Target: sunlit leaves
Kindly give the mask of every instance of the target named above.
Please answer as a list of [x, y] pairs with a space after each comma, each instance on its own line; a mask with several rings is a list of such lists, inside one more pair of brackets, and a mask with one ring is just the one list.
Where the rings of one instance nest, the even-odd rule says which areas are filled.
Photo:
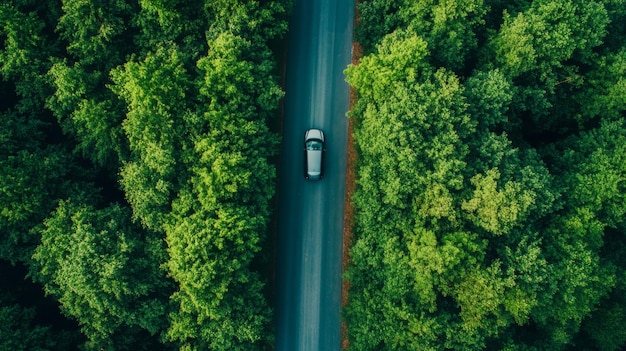
[[358, 93], [367, 99], [372, 98], [382, 100], [393, 92], [394, 84], [406, 81], [411, 82], [415, 80], [420, 68], [425, 66], [424, 58], [428, 55], [426, 42], [421, 38], [408, 32], [397, 31], [386, 37], [378, 47], [378, 54], [364, 57], [358, 66], [349, 66], [346, 72], [348, 82], [355, 87]]
[[108, 349], [120, 349], [141, 335], [141, 329], [155, 336], [162, 327], [165, 310], [157, 295], [167, 294], [168, 284], [154, 262], [158, 262], [161, 257], [153, 256], [161, 247], [158, 241], [142, 233], [131, 224], [129, 212], [116, 205], [98, 211], [90, 206], [76, 205], [71, 202], [61, 202], [53, 216], [46, 220], [42, 234], [42, 243], [36, 250], [34, 258], [37, 262], [36, 278], [46, 286], [46, 292], [58, 298], [65, 313], [78, 321], [83, 331], [95, 345]]
[[605, 28], [608, 21], [605, 8], [597, 2], [566, 1], [534, 1], [532, 6], [528, 11], [514, 16], [505, 12], [503, 26], [494, 42], [497, 61], [507, 75], [515, 77], [539, 68], [540, 72], [539, 77], [540, 81], [554, 79], [554, 70], [562, 68], [565, 61], [572, 57], [577, 50], [582, 57], [590, 56], [590, 49], [600, 44], [605, 34]]
[[168, 228], [168, 245], [171, 258], [167, 263], [171, 275], [180, 285], [180, 290], [172, 296], [173, 300], [180, 307], [171, 313], [172, 324], [168, 331], [168, 338], [192, 349], [209, 348], [223, 350], [251, 350], [271, 338], [266, 329], [270, 319], [270, 311], [262, 293], [263, 285], [257, 274], [248, 270], [249, 263], [259, 249], [257, 233], [262, 227], [264, 220], [242, 210], [226, 206], [215, 212], [201, 210], [190, 216], [179, 220], [176, 227]]
[[123, 166], [121, 183], [126, 191], [127, 198], [133, 207], [135, 217], [140, 219], [148, 228], [157, 229], [161, 227], [170, 202], [176, 189], [176, 165], [180, 160], [179, 154], [182, 143], [184, 126], [181, 122], [186, 111], [185, 98], [190, 87], [190, 81], [180, 56], [174, 46], [159, 47], [156, 52], [147, 56], [143, 62], [131, 62], [111, 73], [113, 79], [116, 84], [110, 88], [125, 100], [128, 106], [127, 118], [123, 123], [123, 129], [130, 144], [131, 160]]
[[517, 224], [525, 220], [526, 214], [528, 209], [534, 202], [534, 194], [527, 191], [523, 191], [520, 183], [513, 181], [507, 182], [498, 189], [498, 182], [500, 179], [500, 172], [496, 169], [489, 169], [485, 175], [479, 174], [472, 178], [471, 181], [475, 188], [473, 196], [470, 200], [463, 203], [462, 208], [472, 213], [471, 217], [475, 224], [494, 234], [499, 235], [509, 231]]
[[287, 32], [287, 23], [286, 19], [289, 12], [290, 1], [270, 1], [248, 0], [217, 0], [204, 3], [206, 15], [211, 23], [209, 34], [211, 39], [222, 33], [231, 33], [239, 37], [247, 38], [252, 41], [258, 43], [278, 38]]
[[[207, 55], [198, 61], [198, 66], [204, 73], [204, 81], [199, 90], [202, 96], [208, 100], [209, 105], [208, 117], [215, 123], [220, 123], [221, 119], [228, 120], [236, 116], [245, 119], [259, 117], [263, 119], [268, 117], [267, 113], [277, 108], [279, 99], [284, 95], [274, 80], [261, 78], [272, 75], [275, 68], [270, 58], [271, 53], [266, 48], [256, 47], [253, 42], [226, 32], [220, 35], [214, 40], [209, 43], [210, 49]], [[226, 116], [218, 114], [227, 112]], [[217, 116], [210, 115], [218, 112]]]
[[[271, 317], [265, 278], [251, 266], [268, 264], [262, 250], [267, 232], [276, 174], [271, 158], [276, 154], [279, 137], [268, 128], [283, 95], [278, 83], [275, 52], [269, 49], [286, 32], [289, 1], [216, 1], [208, 3], [150, 0], [131, 3], [115, 0], [65, 1], [42, 3], [27, 0], [0, 4], [0, 91], [9, 95], [2, 101], [0, 219], [2, 260], [30, 265], [31, 273], [59, 303], [67, 316], [78, 321], [88, 340], [82, 347], [87, 350], [166, 349], [258, 350], [272, 344]], [[169, 246], [166, 251], [161, 244], [165, 237]]]
[[273, 77], [274, 66], [268, 49], [243, 37], [224, 32], [209, 42], [208, 54], [198, 60], [197, 66], [202, 74], [198, 84], [199, 99], [203, 107], [199, 114], [187, 119], [193, 136], [185, 158], [188, 162], [189, 178], [172, 204], [172, 212], [165, 227], [170, 257], [167, 266], [171, 276], [179, 284], [180, 290], [172, 296], [176, 308], [170, 315], [171, 324], [167, 332], [167, 339], [181, 344], [183, 349], [255, 350], [271, 343], [273, 338], [269, 330], [271, 311], [263, 293], [265, 282], [251, 267], [252, 261], [258, 258], [260, 246], [265, 238], [270, 213], [269, 202], [274, 194], [275, 167], [267, 161], [276, 151], [278, 139], [268, 128], [267, 122], [277, 107], [282, 91]]
[[[366, 56], [345, 71], [359, 98], [349, 115], [356, 119], [354, 137], [359, 153], [357, 190], [353, 197], [356, 214], [351, 267], [346, 277], [351, 283], [351, 300], [345, 311], [351, 349], [360, 350], [453, 349], [560, 350], [576, 342], [576, 347], [618, 348], [623, 342], [621, 333], [608, 333], [600, 315], [618, 322], [620, 285], [618, 276], [625, 263], [617, 255], [624, 247], [623, 130], [623, 49], [607, 32], [623, 33], [623, 25], [608, 21], [623, 18], [623, 7], [615, 2], [545, 1], [541, 0], [513, 3], [490, 1], [488, 6], [480, 1], [371, 1], [363, 1], [358, 32], [366, 45]], [[580, 333], [581, 325], [597, 336]], [[607, 341], [613, 335], [620, 343]]]

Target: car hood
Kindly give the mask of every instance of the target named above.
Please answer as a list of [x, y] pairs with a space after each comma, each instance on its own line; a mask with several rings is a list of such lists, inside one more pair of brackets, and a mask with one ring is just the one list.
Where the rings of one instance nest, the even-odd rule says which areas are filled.
[[312, 129], [308, 130], [305, 136], [306, 141], [307, 140], [314, 139], [318, 139], [322, 141], [324, 141], [324, 136], [322, 131], [317, 129]]

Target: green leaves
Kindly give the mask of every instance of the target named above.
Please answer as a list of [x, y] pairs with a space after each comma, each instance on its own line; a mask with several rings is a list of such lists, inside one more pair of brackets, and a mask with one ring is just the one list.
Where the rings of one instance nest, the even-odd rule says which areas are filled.
[[[31, 274], [60, 305], [66, 317], [76, 320], [87, 340], [81, 347], [87, 350], [206, 349], [219, 350], [257, 350], [272, 345], [271, 310], [267, 297], [266, 278], [267, 253], [261, 252], [266, 240], [276, 173], [272, 160], [280, 138], [269, 129], [283, 95], [277, 77], [276, 53], [271, 50], [286, 32], [289, 1], [216, 1], [205, 4], [195, 2], [148, 0], [131, 3], [115, 0], [64, 1], [58, 2], [9, 1], [0, 5], [0, 92], [7, 97], [0, 104], [0, 230], [0, 259], [29, 266]], [[4, 316], [28, 323], [32, 312], [10, 308]], [[42, 338], [49, 332], [29, 325], [22, 328], [12, 325], [17, 335], [29, 328]], [[23, 344], [34, 349], [40, 346], [25, 335]]]
[[508, 182], [501, 187], [501, 190], [497, 189], [500, 176], [498, 169], [489, 169], [485, 175], [479, 174], [472, 178], [471, 182], [475, 187], [473, 195], [469, 201], [463, 202], [462, 209], [471, 213], [470, 217], [475, 224], [492, 233], [498, 235], [508, 232], [516, 225], [524, 221], [529, 207], [534, 204], [534, 194], [527, 191], [523, 191], [520, 183], [513, 181]]
[[465, 94], [468, 100], [468, 108], [473, 118], [478, 121], [480, 127], [489, 129], [506, 125], [508, 121], [508, 112], [515, 92], [514, 87], [510, 81], [506, 79], [503, 73], [496, 69], [485, 72], [476, 72], [469, 78], [465, 84]]
[[626, 107], [626, 99], [623, 98], [626, 91], [626, 49], [622, 49], [615, 53], [610, 53], [600, 58], [593, 70], [589, 74], [587, 80], [588, 84], [575, 96], [577, 100], [587, 102], [580, 106], [580, 110], [576, 112], [577, 119], [582, 125], [587, 124], [591, 121], [620, 119], [621, 113]]
[[480, 26], [485, 24], [483, 18], [489, 9], [482, 0], [435, 1], [431, 0], [421, 0], [419, 1], [404, 1], [402, 8], [399, 12], [409, 29], [421, 36], [427, 41], [432, 55], [432, 64], [437, 67], [442, 66], [454, 71], [464, 69], [465, 61], [476, 48], [478, 43], [477, 32]]
[[77, 138], [76, 151], [101, 166], [111, 167], [126, 153], [126, 143], [123, 138], [120, 123], [123, 117], [118, 105], [110, 93], [101, 91], [102, 87], [102, 74], [98, 72], [87, 72], [81, 63], [71, 67], [65, 62], [58, 62], [53, 65], [48, 73], [56, 90], [54, 95], [49, 98], [46, 105], [54, 113], [62, 127], [64, 132]]
[[192, 120], [193, 142], [188, 154], [190, 177], [174, 202], [170, 220], [165, 227], [170, 258], [167, 264], [171, 276], [181, 288], [172, 298], [177, 308], [169, 315], [172, 321], [166, 338], [181, 344], [184, 349], [254, 350], [272, 343], [271, 312], [263, 292], [266, 282], [251, 267], [253, 260], [258, 259], [261, 244], [264, 240], [270, 215], [269, 203], [274, 194], [275, 168], [267, 160], [276, 153], [278, 137], [268, 130], [267, 121], [277, 106], [282, 93], [272, 76], [273, 66], [266, 48], [260, 47], [260, 52], [251, 55], [252, 42], [228, 33], [223, 33], [210, 43], [209, 52], [196, 63], [203, 75], [199, 90], [201, 101], [206, 102], [206, 109], [201, 118]]
[[58, 333], [54, 333], [51, 327], [40, 326], [35, 323], [36, 311], [34, 308], [25, 308], [16, 302], [17, 298], [4, 291], [0, 296], [0, 318], [3, 322], [0, 326], [0, 335], [4, 336], [0, 342], [0, 349], [6, 350], [25, 351], [36, 351], [61, 350], [73, 346], [68, 343], [63, 343], [63, 338]]
[[158, 295], [167, 294], [169, 287], [160, 270], [152, 264], [159, 261], [160, 257], [150, 256], [161, 249], [159, 241], [145, 235], [130, 224], [130, 215], [127, 210], [115, 205], [99, 210], [83, 205], [75, 205], [71, 202], [61, 202], [55, 214], [46, 220], [42, 235], [42, 242], [33, 256], [37, 263], [35, 273], [37, 279], [44, 284], [47, 293], [57, 297], [65, 314], [78, 320], [82, 330], [95, 346], [110, 349], [123, 348], [142, 338], [141, 331], [145, 331], [154, 336], [161, 330], [165, 311]]
[[626, 163], [624, 159], [626, 148], [626, 132], [624, 120], [604, 123], [598, 128], [590, 131], [581, 136], [566, 154], [563, 160], [569, 167], [564, 179], [567, 186], [569, 202], [574, 209], [586, 208], [596, 215], [601, 222], [612, 227], [618, 227], [624, 222], [625, 206], [624, 188], [626, 176]]
[[118, 63], [126, 49], [124, 44], [129, 43], [124, 38], [128, 33], [127, 23], [131, 17], [132, 5], [120, 0], [91, 0], [87, 1], [71, 0], [64, 0], [62, 7], [63, 14], [59, 19], [57, 29], [63, 39], [69, 42], [67, 52], [76, 57], [85, 65], [101, 65], [109, 69]]
[[0, 7], [0, 17], [2, 25], [0, 32], [3, 36], [3, 46], [0, 52], [0, 72], [5, 79], [17, 77], [28, 77], [37, 72], [43, 65], [48, 52], [48, 46], [42, 33], [45, 25], [34, 13], [24, 13], [20, 11], [14, 6], [4, 2]]
[[272, 339], [267, 329], [271, 320], [269, 307], [262, 293], [263, 284], [256, 273], [250, 271], [248, 267], [258, 250], [258, 232], [263, 230], [264, 219], [232, 206], [224, 206], [215, 212], [200, 210], [192, 215], [177, 221], [177, 226], [167, 227], [168, 235], [167, 239], [170, 257], [168, 268], [171, 275], [180, 285], [180, 290], [172, 296], [175, 304], [180, 306], [170, 316], [172, 323], [168, 331], [168, 339], [179, 342], [192, 350], [201, 348], [247, 350], [254, 349]]
[[426, 41], [409, 32], [398, 31], [388, 35], [378, 47], [378, 54], [362, 58], [358, 66], [349, 66], [346, 71], [347, 81], [356, 88], [358, 93], [368, 100], [372, 98], [382, 100], [393, 91], [388, 90], [393, 84], [407, 81], [411, 82], [415, 80], [419, 69], [425, 67], [424, 60], [428, 54]]
[[122, 178], [121, 183], [126, 191], [126, 195], [133, 208], [135, 218], [140, 219], [145, 226], [154, 230], [160, 229], [178, 186], [175, 178], [184, 175], [176, 172], [182, 146], [185, 126], [182, 116], [188, 111], [184, 101], [191, 83], [183, 64], [182, 58], [174, 46], [165, 46], [157, 49], [155, 53], [148, 55], [143, 62], [131, 62], [111, 73], [115, 85], [110, 88], [123, 98], [128, 106], [128, 114], [123, 123], [123, 128], [130, 145], [131, 158], [124, 166], [121, 172]]
[[71, 166], [67, 155], [54, 148], [50, 148], [35, 152], [30, 152], [22, 150], [13, 154], [5, 155], [0, 161], [0, 169], [3, 173], [0, 177], [0, 227], [3, 233], [0, 246], [0, 252], [3, 258], [14, 262], [28, 260], [31, 248], [39, 242], [36, 234], [32, 232], [32, 228], [40, 224], [48, 212], [53, 209], [55, 200], [64, 195], [65, 181]]
[[[351, 350], [461, 349], [466, 350], [500, 349], [517, 350], [584, 348], [617, 349], [624, 343], [623, 335], [599, 320], [605, 317], [618, 324], [624, 288], [620, 278], [626, 263], [617, 257], [624, 252], [623, 154], [624, 112], [622, 88], [623, 26], [608, 21], [623, 18], [623, 11], [613, 2], [547, 1], [540, 0], [517, 3], [470, 1], [373, 1], [362, 1], [359, 30], [368, 54], [346, 70], [347, 79], [359, 96], [349, 116], [355, 119], [354, 139], [359, 153], [357, 189], [353, 197], [356, 216], [350, 268], [345, 277], [350, 281], [350, 301], [344, 312]], [[620, 45], [611, 35], [622, 38]]]
[[[591, 55], [590, 50], [601, 43], [606, 33], [605, 28], [608, 22], [606, 11], [602, 5], [596, 2], [581, 2], [569, 1], [534, 1], [532, 7], [524, 13], [514, 16], [504, 13], [504, 23], [498, 35], [493, 42], [496, 55], [496, 60], [509, 76], [514, 77], [539, 69], [541, 73], [538, 78], [541, 82], [553, 78], [554, 70], [562, 68], [564, 62], [572, 57], [577, 50], [580, 59]], [[558, 81], [551, 81], [552, 85]]]
[[[268, 112], [273, 111], [278, 107], [278, 103], [283, 94], [280, 88], [274, 80], [261, 79], [273, 74], [275, 67], [271, 60], [271, 54], [266, 47], [258, 47], [252, 42], [241, 37], [225, 32], [209, 43], [210, 49], [207, 55], [198, 61], [197, 66], [204, 74], [204, 81], [199, 90], [202, 98], [207, 100], [210, 108], [206, 116], [214, 123], [228, 122], [232, 116], [244, 119], [252, 119], [257, 116], [263, 120], [269, 117]], [[229, 114], [225, 116], [220, 114], [225, 112]], [[217, 116], [210, 115], [217, 112]]]

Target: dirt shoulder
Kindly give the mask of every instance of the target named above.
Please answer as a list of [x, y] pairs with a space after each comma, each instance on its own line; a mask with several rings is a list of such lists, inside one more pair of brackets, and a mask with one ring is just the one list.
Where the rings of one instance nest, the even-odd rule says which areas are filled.
[[[352, 233], [354, 217], [354, 210], [352, 204], [352, 198], [355, 188], [356, 172], [355, 167], [357, 154], [353, 138], [354, 125], [357, 121], [353, 118], [349, 118], [346, 175], [346, 189], [344, 209], [344, 219], [342, 265], [344, 274], [350, 262], [350, 249], [352, 245]], [[348, 304], [350, 284], [348, 280], [342, 279], [342, 298], [341, 303], [342, 309]], [[352, 48], [352, 64], [356, 65], [362, 56], [362, 49], [359, 43], [354, 42]], [[349, 341], [347, 335], [347, 327], [344, 321], [341, 322], [341, 349], [346, 350], [349, 346]], [[356, 100], [356, 93], [352, 87], [350, 89], [350, 109], [351, 111]]]

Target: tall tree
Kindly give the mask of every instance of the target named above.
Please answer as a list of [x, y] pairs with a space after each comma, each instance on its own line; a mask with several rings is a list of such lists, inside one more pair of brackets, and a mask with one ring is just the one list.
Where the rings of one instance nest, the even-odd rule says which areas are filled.
[[100, 350], [124, 350], [151, 349], [159, 340], [160, 333], [164, 328], [168, 296], [171, 291], [171, 285], [159, 267], [164, 259], [164, 250], [162, 242], [149, 233], [136, 228], [131, 222], [129, 211], [115, 204], [99, 210], [89, 205], [78, 204], [71, 200], [61, 202], [53, 215], [45, 221], [42, 231], [42, 242], [34, 254], [33, 276], [44, 285], [47, 293], [57, 297], [65, 314], [77, 320], [88, 339], [87, 349]]
[[476, 50], [478, 45], [477, 31], [485, 24], [484, 18], [488, 9], [482, 0], [463, 0], [449, 1], [421, 0], [419, 1], [404, 1], [403, 5], [399, 12], [408, 28], [423, 38], [428, 42], [432, 64], [437, 67], [442, 66], [455, 71], [466, 69], [465, 65], [473, 60], [474, 55], [472, 51]]
[[606, 9], [601, 2], [565, 0], [563, 1], [534, 1], [528, 10], [515, 14], [504, 13], [504, 22], [498, 32], [490, 41], [488, 45], [493, 51], [492, 55], [485, 55], [490, 65], [497, 65], [507, 77], [515, 80], [519, 88], [515, 97], [516, 115], [525, 121], [526, 134], [539, 133], [549, 130], [562, 134], [576, 131], [575, 115], [565, 109], [566, 113], [562, 113], [560, 105], [567, 106], [571, 104], [571, 90], [579, 88], [584, 81], [584, 68], [592, 63], [595, 55], [593, 49], [601, 44], [606, 34], [606, 30], [609, 20]]
[[63, 333], [55, 333], [50, 326], [42, 326], [35, 323], [36, 313], [35, 308], [26, 308], [17, 303], [16, 298], [6, 291], [0, 294], [0, 319], [3, 323], [0, 326], [0, 349], [4, 350], [27, 351], [37, 351], [66, 350], [71, 347], [76, 347], [71, 342], [71, 338]]
[[177, 306], [170, 316], [172, 322], [167, 337], [190, 350], [256, 350], [267, 346], [272, 342], [271, 311], [263, 291], [266, 283], [251, 264], [257, 257], [266, 234], [270, 211], [269, 204], [274, 192], [272, 185], [276, 175], [275, 169], [267, 160], [276, 153], [277, 137], [267, 128], [267, 122], [276, 108], [282, 93], [272, 76], [273, 68], [267, 51], [255, 54], [250, 52], [251, 42], [226, 32], [212, 42], [207, 56], [198, 61], [198, 66], [205, 75], [200, 90], [200, 100], [206, 103], [207, 111], [201, 117], [189, 122], [195, 132], [193, 150], [190, 154], [190, 178], [173, 203], [173, 211], [166, 228], [169, 253], [168, 270], [181, 289], [172, 297]]
[[127, 25], [130, 21], [134, 9], [132, 4], [123, 1], [113, 0], [93, 0], [87, 1], [65, 0], [61, 2], [63, 13], [58, 22], [57, 30], [62, 38], [68, 43], [67, 52], [87, 67], [95, 67], [104, 71], [108, 71], [123, 60], [123, 56], [128, 49], [130, 41]]
[[120, 182], [133, 209], [133, 217], [139, 220], [148, 228], [161, 231], [165, 216], [170, 210], [170, 204], [179, 186], [179, 179], [184, 179], [185, 175], [184, 170], [181, 166], [184, 132], [185, 128], [183, 116], [188, 112], [187, 104], [191, 82], [183, 63], [183, 60], [175, 45], [164, 45], [138, 62], [130, 62], [110, 73], [115, 84], [110, 88], [126, 102], [128, 110], [127, 116], [123, 123], [124, 132], [129, 141], [131, 156], [122, 169]]
[[[622, 76], [618, 54], [601, 49], [609, 18], [604, 3], [550, 2], [539, 0], [508, 5], [490, 0], [489, 4], [506, 12], [499, 18], [481, 3], [454, 2], [427, 7], [415, 2], [368, 1], [364, 4], [381, 9], [377, 16], [368, 13], [359, 26], [386, 34], [374, 51], [346, 70], [347, 81], [355, 88], [359, 98], [349, 115], [358, 120], [354, 134], [359, 154], [357, 189], [353, 199], [357, 214], [351, 266], [347, 274], [352, 290], [345, 314], [352, 350], [456, 349], [562, 350], [573, 344], [619, 347], [623, 336], [590, 326], [602, 315], [617, 321], [620, 286], [615, 282], [622, 263], [614, 254], [623, 251], [623, 240], [617, 233], [623, 232], [621, 184], [623, 163], [621, 145], [623, 106], [619, 94]], [[447, 53], [431, 41], [436, 15], [449, 20], [440, 33], [470, 44], [470, 51], [454, 53], [457, 64], [433, 56]], [[572, 136], [566, 142], [550, 145], [551, 140], [536, 141], [545, 132]], [[473, 71], [456, 69], [461, 78], [444, 68], [434, 69], [432, 63], [450, 68], [480, 68]], [[604, 120], [602, 127], [591, 133], [575, 133]], [[411, 13], [423, 21], [408, 25], [412, 16], [400, 17]], [[581, 326], [598, 337], [580, 335]], [[388, 22], [380, 20], [382, 13], [392, 13]], [[606, 247], [606, 235], [611, 234], [612, 246]], [[616, 73], [605, 79], [597, 79], [610, 71]], [[483, 17], [489, 21], [489, 28], [483, 28]], [[480, 55], [478, 66], [473, 60], [472, 55]], [[612, 335], [620, 342], [607, 342]], [[452, 43], [441, 39], [441, 46]]]
[[31, 230], [38, 225], [53, 208], [55, 199], [59, 199], [65, 195], [64, 185], [72, 166], [67, 155], [56, 148], [49, 148], [32, 152], [21, 150], [9, 155], [2, 155], [0, 162], [0, 169], [2, 173], [0, 177], [0, 226], [2, 233], [0, 244], [0, 253], [1, 257], [14, 263], [28, 261], [34, 247], [39, 241], [39, 235]]

